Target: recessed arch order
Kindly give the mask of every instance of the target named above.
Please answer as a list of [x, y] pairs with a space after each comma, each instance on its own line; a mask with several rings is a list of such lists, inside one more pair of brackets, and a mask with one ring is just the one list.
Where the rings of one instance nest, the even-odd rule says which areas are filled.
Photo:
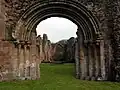
[[43, 0], [34, 4], [30, 7], [28, 7], [28, 8], [19, 20], [16, 26], [15, 32], [16, 38], [16, 39], [23, 40], [29, 40], [31, 33], [35, 31], [37, 26], [39, 23], [41, 21], [50, 17], [56, 16], [59, 17], [63, 17], [68, 19], [72, 21], [78, 26], [78, 30], [82, 30], [81, 31], [84, 37], [84, 40], [94, 40], [96, 35], [96, 34], [100, 33], [98, 23], [97, 25], [97, 20], [93, 17], [92, 13], [78, 1], [72, 0], [67, 1], [63, 0], [57, 0], [59, 1], [54, 0], [48, 1]]

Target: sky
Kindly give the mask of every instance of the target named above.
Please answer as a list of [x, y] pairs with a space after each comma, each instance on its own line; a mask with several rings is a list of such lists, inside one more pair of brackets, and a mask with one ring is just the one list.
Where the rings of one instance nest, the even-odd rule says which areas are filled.
[[41, 35], [41, 38], [43, 34], [47, 34], [48, 38], [51, 42], [55, 42], [53, 43], [60, 41], [58, 40], [69, 39], [71, 37], [76, 37], [77, 25], [75, 24], [71, 21], [65, 18], [57, 17], [53, 17], [46, 19], [40, 22], [37, 27], [36, 29], [37, 33], [37, 35]]

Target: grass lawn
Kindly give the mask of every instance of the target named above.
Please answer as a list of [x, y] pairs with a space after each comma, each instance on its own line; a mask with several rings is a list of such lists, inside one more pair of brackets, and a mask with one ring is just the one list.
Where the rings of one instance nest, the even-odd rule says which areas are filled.
[[1, 82], [0, 85], [0, 90], [120, 90], [120, 83], [108, 82], [101, 82], [89, 81], [85, 81], [79, 80], [74, 78], [74, 66], [71, 64], [56, 65], [52, 64], [43, 64], [39, 67], [41, 67], [41, 78], [40, 80], [30, 81], [24, 81], [8, 82]]

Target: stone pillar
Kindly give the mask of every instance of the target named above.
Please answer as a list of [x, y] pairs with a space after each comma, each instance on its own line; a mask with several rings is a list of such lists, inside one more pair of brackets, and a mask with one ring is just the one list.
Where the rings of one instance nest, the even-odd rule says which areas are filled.
[[12, 66], [13, 70], [12, 68], [13, 73], [13, 77], [14, 79], [18, 79], [18, 77], [17, 77], [19, 73], [18, 71], [19, 69], [19, 63], [18, 65], [19, 59], [19, 55], [18, 42], [14, 42], [11, 52], [12, 52], [11, 57], [12, 57], [11, 61], [12, 59], [12, 64], [13, 68]]
[[94, 52], [95, 60], [95, 70], [96, 68], [95, 72], [96, 71], [95, 73], [96, 81], [99, 75], [99, 57], [98, 52], [98, 48], [95, 44], [94, 48], [94, 50], [95, 54]]
[[92, 46], [92, 42], [89, 42], [88, 48], [90, 49], [88, 50], [89, 56], [89, 79], [93, 79], [93, 55], [92, 55], [94, 52]]
[[0, 40], [6, 39], [5, 38], [5, 24], [4, 20], [5, 16], [4, 15], [4, 10], [3, 12], [4, 8], [2, 2], [2, 0], [0, 0]]
[[51, 62], [51, 58], [52, 54], [51, 53], [51, 47], [52, 49], [50, 40], [48, 40], [48, 46], [47, 57], [48, 57], [47, 61]]
[[93, 69], [92, 74], [93, 72], [91, 80], [96, 80], [97, 76], [96, 78], [97, 74], [97, 66], [98, 68], [97, 63], [98, 58], [97, 57], [96, 44], [93, 43], [92, 47], [93, 53]]
[[24, 49], [23, 42], [20, 42], [19, 49], [19, 57], [20, 55], [19, 60], [19, 75], [20, 79], [23, 79], [24, 75], [24, 58], [25, 60], [24, 55]]
[[42, 39], [40, 35], [38, 41], [39, 39], [39, 52], [40, 50], [39, 55], [40, 53], [39, 57], [40, 55], [40, 62], [43, 61], [43, 54], [42, 43]]
[[88, 41], [87, 43], [87, 56], [86, 63], [87, 67], [86, 65], [86, 71], [87, 75], [86, 80], [89, 80], [90, 78], [89, 74], [90, 76], [89, 70], [90, 58], [90, 48], [88, 44]]
[[47, 34], [43, 34], [43, 40], [42, 45], [43, 51], [42, 49], [44, 57], [44, 61], [47, 61], [47, 56], [48, 44], [48, 39]]
[[88, 40], [86, 40], [84, 41], [85, 55], [84, 68], [84, 73], [85, 71], [84, 76], [86, 80], [90, 80], [90, 62], [91, 54], [91, 50], [90, 45]]
[[97, 46], [96, 46], [98, 61], [97, 59], [96, 65], [97, 63], [97, 67], [96, 67], [98, 72], [97, 79], [98, 80], [102, 80], [101, 71], [101, 58], [102, 60], [101, 56], [101, 52], [102, 54], [100, 44], [100, 40], [97, 40], [97, 44], [96, 42]]
[[106, 79], [105, 74], [105, 64], [104, 51], [104, 41], [102, 39], [100, 42], [100, 58], [101, 68], [101, 72], [102, 80], [105, 80]]
[[40, 79], [40, 65], [39, 60], [37, 60], [36, 65], [36, 79]]
[[78, 46], [77, 50], [78, 48], [78, 54], [79, 62], [78, 66], [79, 64], [79, 75], [80, 79], [84, 79], [85, 74], [84, 71], [84, 59], [85, 59], [84, 55], [83, 42], [83, 36], [80, 28], [78, 28], [78, 31], [76, 33], [78, 37], [77, 40]]
[[21, 49], [21, 45], [22, 44], [18, 43], [18, 77], [20, 77], [20, 55]]
[[31, 52], [30, 50], [31, 54], [30, 59], [30, 75], [31, 79], [35, 79], [36, 77], [36, 59], [37, 59], [36, 55], [37, 57], [36, 52], [36, 45], [31, 45], [31, 50], [30, 48]]
[[41, 41], [41, 36], [39, 35], [36, 40], [37, 49], [39, 60], [40, 63], [41, 61], [41, 48], [42, 50], [41, 45], [42, 42]]
[[37, 78], [37, 74], [36, 70], [38, 69], [37, 66], [38, 61], [37, 63], [38, 59], [38, 58], [37, 45], [36, 47], [37, 43], [36, 40], [37, 42], [36, 38], [37, 40], [35, 32], [32, 32], [31, 36], [31, 40], [32, 44], [31, 42], [30, 52], [30, 56], [31, 54], [30, 59], [30, 75], [31, 79], [35, 80]]
[[85, 77], [85, 67], [84, 69], [85, 63], [84, 50], [82, 44], [80, 46], [80, 52], [79, 50], [80, 56], [79, 55], [80, 64], [80, 68], [81, 72], [80, 70], [81, 74], [81, 77], [79, 77], [83, 80]]
[[87, 57], [88, 59], [87, 53], [86, 42], [84, 45], [84, 79], [86, 79], [87, 75]]
[[30, 78], [30, 49], [28, 45], [26, 45], [24, 46], [25, 50], [25, 78], [28, 79]]
[[41, 61], [40, 62], [41, 58], [40, 60], [41, 54], [41, 39], [40, 35], [39, 35], [36, 40], [37, 40], [36, 43], [37, 53], [36, 54], [38, 58], [36, 58], [36, 72], [35, 70], [36, 74], [36, 79], [40, 79], [40, 69], [39, 65]]
[[27, 75], [27, 72], [26, 65], [27, 67], [26, 62], [28, 57], [27, 52], [27, 45], [25, 43], [24, 48], [24, 53], [25, 55], [24, 60], [25, 58], [24, 63], [25, 67], [24, 70], [24, 74], [26, 75], [24, 75], [26, 79]]
[[[36, 46], [36, 36], [34, 32], [30, 32], [32, 33], [31, 36], [31, 49], [30, 47], [31, 52], [31, 56], [32, 56], [36, 55], [37, 51]], [[32, 57], [31, 58], [32, 60]]]
[[78, 43], [76, 41], [75, 46], [75, 65], [76, 77], [78, 80], [80, 77], [80, 62], [78, 52]]

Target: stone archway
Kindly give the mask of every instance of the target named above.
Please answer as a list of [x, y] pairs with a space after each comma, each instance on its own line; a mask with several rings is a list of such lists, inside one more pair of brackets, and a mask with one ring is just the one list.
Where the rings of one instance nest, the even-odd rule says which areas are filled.
[[[12, 59], [9, 66], [13, 65], [12, 66], [10, 70], [8, 70], [9, 73], [11, 69], [12, 71], [11, 75], [13, 80], [17, 77], [22, 78], [29, 78], [34, 79], [39, 78], [39, 53], [35, 50], [37, 49], [35, 48], [40, 49], [40, 42], [35, 42], [37, 41], [35, 40], [40, 41], [40, 38], [36, 38], [36, 31], [35, 30], [39, 22], [49, 17], [55, 16], [64, 17], [69, 19], [75, 23], [78, 27], [77, 35], [76, 48], [75, 56], [76, 64], [76, 77], [78, 78], [92, 80], [99, 80], [97, 79], [105, 80], [109, 80], [110, 74], [114, 74], [114, 70], [112, 70], [111, 71], [111, 66], [115, 69], [115, 66], [110, 62], [119, 61], [118, 57], [113, 55], [112, 50], [113, 49], [115, 55], [116, 53], [115, 51], [119, 52], [119, 44], [118, 42], [116, 47], [112, 47], [111, 42], [117, 42], [118, 40], [118, 36], [117, 38], [113, 35], [115, 39], [114, 41], [111, 41], [112, 32], [115, 30], [118, 30], [119, 27], [116, 29], [116, 24], [114, 25], [111, 23], [116, 23], [115, 17], [109, 12], [107, 8], [110, 4], [106, 1], [96, 0], [98, 1], [84, 0], [29, 0], [1, 0], [0, 5], [0, 10], [4, 8], [4, 11], [0, 11], [0, 15], [1, 15], [0, 19], [5, 26], [5, 27], [1, 29], [3, 33], [2, 34], [1, 36], [3, 37], [1, 40], [5, 39], [5, 43], [9, 43], [11, 45], [7, 46], [12, 49], [8, 56], [11, 56], [10, 61]], [[110, 5], [109, 9], [112, 9], [113, 5]], [[5, 49], [2, 43], [1, 47]], [[111, 26], [108, 23], [110, 20]], [[110, 18], [108, 17], [112, 17], [112, 21]], [[119, 70], [115, 70], [117, 73]], [[120, 65], [116, 64], [114, 64], [118, 66]], [[0, 42], [4, 43], [4, 41]], [[114, 81], [116, 76], [114, 77]], [[116, 2], [115, 5], [113, 6], [116, 6]], [[4, 34], [5, 31], [5, 36]], [[35, 73], [34, 75], [32, 74]]]
[[[64, 17], [69, 19], [78, 25], [78, 33], [77, 31], [78, 39], [77, 43], [78, 45], [78, 53], [82, 51], [81, 50], [85, 48], [83, 47], [87, 48], [85, 52], [85, 50], [81, 52], [86, 53], [89, 52], [88, 55], [84, 55], [85, 58], [87, 59], [83, 58], [84, 63], [82, 63], [80, 62], [81, 58], [81, 56], [77, 55], [78, 56], [78, 60], [76, 57], [76, 76], [78, 78], [85, 79], [90, 79], [94, 78], [94, 80], [99, 77], [103, 77], [105, 80], [105, 65], [101, 66], [106, 62], [103, 61], [102, 63], [103, 58], [101, 54], [105, 51], [103, 51], [100, 53], [101, 48], [98, 48], [98, 51], [96, 47], [97, 47], [96, 43], [98, 43], [98, 47], [100, 47], [101, 46], [103, 48], [100, 44], [102, 39], [100, 36], [101, 34], [97, 20], [93, 17], [92, 13], [88, 12], [90, 11], [80, 3], [73, 0], [67, 1], [58, 1], [52, 0], [54, 1], [45, 2], [47, 1], [42, 1], [32, 5], [31, 7], [26, 10], [17, 23], [15, 29], [15, 36], [17, 40], [23, 41], [24, 40], [29, 41], [33, 40], [29, 37], [35, 36], [36, 35], [32, 35], [36, 33], [35, 29], [39, 22], [49, 17], [55, 16]], [[94, 48], [95, 51], [99, 53], [97, 58], [95, 57], [96, 55], [91, 58], [91, 51], [88, 50], [92, 48]], [[95, 74], [95, 71], [94, 73], [92, 69], [97, 70]], [[83, 44], [87, 44], [87, 46], [85, 45]], [[94, 64], [93, 66], [93, 62], [95, 62]], [[77, 64], [78, 62], [79, 64], [78, 66]], [[92, 60], [90, 59], [95, 58]], [[81, 67], [80, 68], [80, 69], [77, 68]], [[85, 71], [85, 68], [87, 70]], [[33, 44], [35, 44], [34, 42]], [[99, 68], [100, 66], [100, 70]], [[101, 41], [98, 41], [99, 40]], [[95, 61], [96, 60], [98, 61]], [[88, 65], [90, 66], [87, 66]], [[102, 68], [104, 69], [101, 69]]]
[[35, 29], [39, 22], [49, 17], [56, 16], [64, 17], [69, 19], [75, 23], [82, 31], [82, 32], [84, 35], [85, 40], [92, 39], [95, 37], [93, 36], [100, 33], [98, 24], [97, 23], [95, 19], [92, 15], [87, 9], [87, 8], [80, 4], [80, 3], [73, 0], [69, 1], [58, 1], [52, 0], [54, 1], [45, 2], [47, 1], [40, 1], [37, 3], [32, 5], [32, 7], [28, 8], [20, 18], [18, 22], [16, 23], [15, 30], [15, 34], [16, 38], [22, 40], [22, 39], [25, 40], [29, 40], [30, 34], [32, 31], [35, 32]]

